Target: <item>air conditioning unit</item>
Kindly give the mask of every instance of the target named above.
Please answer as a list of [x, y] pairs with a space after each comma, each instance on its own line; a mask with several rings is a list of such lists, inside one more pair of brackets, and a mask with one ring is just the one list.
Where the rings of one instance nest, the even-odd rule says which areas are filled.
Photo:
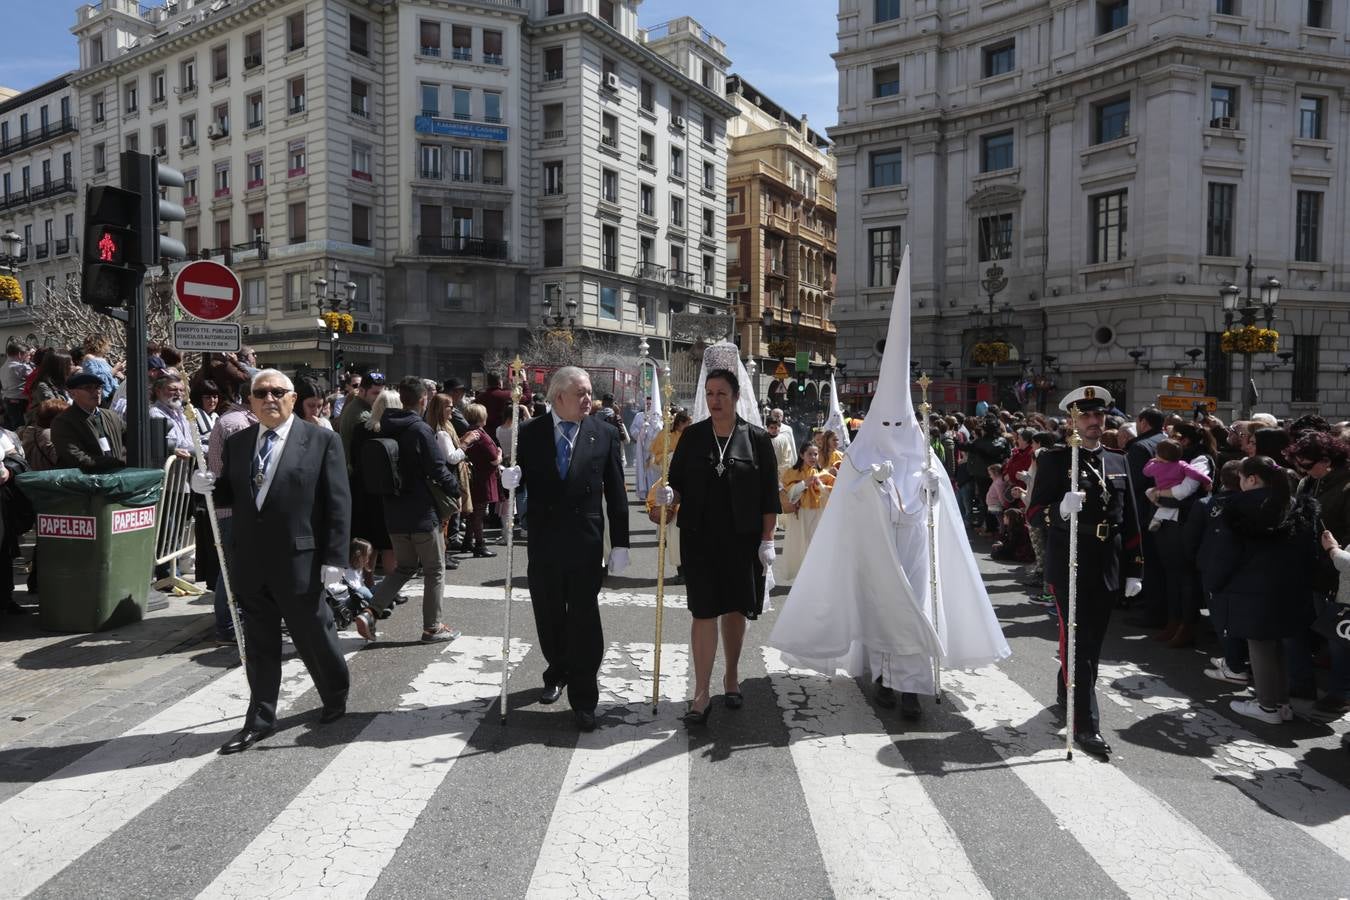
[[617, 73], [610, 72], [605, 74], [604, 85], [608, 90], [615, 91], [619, 90], [620, 82]]
[[685, 124], [683, 117], [678, 115], [671, 115], [671, 126], [678, 129], [683, 129]]
[[195, 145], [196, 142], [194, 137], [185, 135], [180, 138], [180, 147], [185, 148], [189, 148]]
[[224, 129], [220, 124], [213, 123], [208, 125], [207, 134], [209, 138], [214, 139], [223, 137], [226, 133]]
[[640, 161], [644, 163], [650, 163], [650, 156], [646, 153], [642, 153], [640, 156]]
[[1236, 130], [1237, 126], [1237, 120], [1235, 117], [1228, 116], [1224, 117], [1218, 117], [1211, 119], [1210, 124], [1211, 128], [1226, 130]]
[[749, 284], [745, 282], [741, 282], [738, 287], [738, 292], [743, 293], [748, 292], [749, 288]]

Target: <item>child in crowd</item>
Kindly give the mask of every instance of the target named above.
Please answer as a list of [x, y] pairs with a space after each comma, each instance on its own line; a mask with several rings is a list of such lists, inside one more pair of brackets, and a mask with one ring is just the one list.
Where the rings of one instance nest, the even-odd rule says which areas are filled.
[[374, 556], [372, 544], [364, 539], [355, 538], [350, 542], [349, 565], [343, 571], [342, 583], [333, 589], [335, 594], [340, 597], [344, 587], [352, 607], [359, 610], [370, 606], [373, 594], [365, 582], [372, 569]]
[[1032, 562], [1035, 557], [1023, 511], [1015, 508], [1003, 510], [1002, 517], [1002, 524], [991, 550], [991, 558], [1004, 561], [1021, 563]]
[[[1202, 488], [1208, 489], [1211, 483], [1209, 476], [1181, 459], [1182, 447], [1178, 441], [1168, 438], [1158, 444], [1155, 458], [1148, 461], [1143, 468], [1144, 475], [1153, 479], [1155, 486], [1146, 492], [1149, 499], [1157, 505], [1157, 498], [1166, 497], [1181, 500]], [[1149, 531], [1158, 531], [1164, 521], [1179, 522], [1179, 508], [1158, 506], [1148, 526]]]
[[1004, 476], [1002, 463], [995, 463], [988, 466], [988, 473], [991, 483], [985, 497], [986, 513], [986, 534], [995, 535], [1000, 527], [1001, 515], [1006, 504], [1008, 486]]

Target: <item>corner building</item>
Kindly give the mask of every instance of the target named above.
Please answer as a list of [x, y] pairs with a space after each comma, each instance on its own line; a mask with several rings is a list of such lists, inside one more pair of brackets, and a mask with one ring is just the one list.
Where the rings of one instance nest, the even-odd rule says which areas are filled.
[[[830, 132], [839, 162], [841, 263], [836, 318], [852, 403], [866, 406], [879, 368], [895, 269], [905, 243], [913, 250], [913, 359], [939, 379], [937, 406], [969, 409], [991, 379], [1000, 402], [1015, 398], [1015, 385], [1044, 374], [1058, 385], [1026, 396], [1026, 406], [1048, 408], [1074, 383], [1104, 383], [1131, 412], [1155, 400], [1166, 374], [1183, 364], [1219, 399], [1219, 415], [1230, 419], [1240, 401], [1241, 359], [1220, 353], [1221, 287], [1234, 282], [1245, 290], [1247, 256], [1254, 258], [1254, 287], [1272, 275], [1284, 284], [1274, 320], [1282, 352], [1254, 358], [1260, 409], [1346, 418], [1350, 409], [1343, 378], [1350, 355], [1345, 202], [1350, 115], [1346, 8], [1316, 0], [1269, 4], [1246, 0], [1053, 0], [984, 4], [922, 0], [839, 0], [839, 125]], [[990, 369], [971, 360], [973, 346], [994, 331], [1007, 337], [1013, 358]], [[997, 263], [1008, 283], [995, 294], [995, 324], [977, 322], [972, 306], [988, 312], [988, 269]]]

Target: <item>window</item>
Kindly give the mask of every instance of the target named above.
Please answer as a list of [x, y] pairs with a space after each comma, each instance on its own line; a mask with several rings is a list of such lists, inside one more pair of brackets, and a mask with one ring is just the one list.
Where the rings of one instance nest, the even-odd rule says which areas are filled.
[[899, 95], [900, 91], [900, 70], [898, 65], [889, 65], [876, 68], [873, 72], [873, 98]]
[[706, 144], [713, 144], [715, 139], [715, 119], [710, 115], [705, 113], [702, 117], [702, 141]]
[[543, 223], [544, 243], [544, 255], [543, 266], [548, 267], [557, 267], [563, 265], [563, 219], [559, 218], [545, 219]]
[[602, 239], [601, 258], [602, 268], [607, 271], [614, 272], [618, 271], [618, 232], [617, 227], [605, 224], [602, 228]]
[[1318, 398], [1318, 372], [1320, 363], [1319, 344], [1319, 335], [1295, 335], [1293, 343], [1293, 374], [1291, 398], [1293, 402], [1316, 402]]
[[215, 221], [215, 246], [219, 252], [222, 252], [232, 245], [232, 221], [228, 218]]
[[602, 169], [601, 186], [601, 195], [602, 199], [611, 203], [618, 203], [618, 173], [613, 169]]
[[105, 101], [103, 92], [98, 92], [92, 96], [92, 113], [95, 123], [104, 122], [106, 115]]
[[161, 123], [152, 127], [151, 131], [152, 143], [152, 147], [157, 148], [154, 152], [158, 155], [164, 155], [167, 147], [167, 125]]
[[421, 144], [419, 158], [419, 177], [426, 179], [439, 180], [442, 176], [442, 153], [440, 145], [430, 144]]
[[1307, 0], [1305, 22], [1308, 27], [1321, 28], [1329, 27], [1328, 19], [1325, 0]]
[[684, 160], [683, 149], [676, 147], [672, 147], [670, 151], [670, 176], [683, 179], [684, 175]]
[[1216, 14], [1225, 15], [1237, 15], [1237, 7], [1236, 0], [1216, 0], [1215, 7]]
[[287, 52], [298, 50], [305, 46], [305, 16], [303, 10], [287, 17], [286, 22], [286, 42]]
[[291, 243], [300, 243], [307, 240], [307, 225], [306, 204], [302, 202], [289, 204], [287, 208], [288, 236]]
[[605, 112], [602, 116], [601, 143], [604, 145], [615, 149], [618, 145], [618, 133], [617, 135], [618, 124], [617, 117]]
[[672, 94], [670, 98], [670, 113], [672, 126], [682, 128], [682, 124], [676, 125], [676, 119], [682, 119], [684, 112], [684, 103], [683, 99]]
[[167, 89], [166, 84], [167, 82], [165, 70], [157, 70], [151, 74], [150, 80], [151, 90], [151, 103], [160, 103], [165, 102]]
[[648, 273], [648, 267], [654, 263], [655, 242], [653, 238], [644, 235], [639, 237], [639, 261], [641, 265], [641, 273], [645, 278]]
[[902, 149], [893, 150], [875, 151], [870, 154], [871, 165], [869, 187], [875, 188], [902, 184]]
[[1233, 256], [1234, 229], [1234, 215], [1236, 188], [1234, 184], [1212, 182], [1208, 184], [1206, 240], [1206, 253], [1211, 256], [1228, 257]]
[[543, 168], [544, 184], [544, 195], [560, 195], [564, 193], [563, 180], [563, 163], [559, 161], [544, 162]]
[[563, 47], [551, 47], [544, 50], [543, 55], [544, 81], [556, 81], [564, 79]]
[[265, 183], [265, 158], [263, 152], [257, 151], [249, 153], [247, 161], [247, 172], [246, 189], [251, 190], [262, 187]]
[[94, 145], [93, 150], [93, 166], [95, 173], [101, 173], [106, 171], [106, 144], [101, 142]]
[[229, 162], [217, 162], [214, 167], [213, 191], [216, 198], [225, 197], [229, 196], [231, 191], [230, 184], [230, 166]]
[[471, 150], [467, 148], [455, 147], [451, 149], [451, 176], [453, 181], [460, 182], [471, 182], [473, 178], [473, 155]]
[[265, 312], [266, 306], [266, 278], [252, 278], [245, 280], [243, 285], [244, 295], [245, 314], [261, 314]]
[[1012, 258], [1012, 213], [1005, 213], [980, 218], [978, 222], [979, 239], [978, 254], [979, 261], [984, 262]]
[[420, 20], [419, 24], [420, 42], [420, 51], [421, 55], [436, 57], [441, 56], [441, 28], [439, 22]]
[[247, 72], [262, 66], [263, 62], [263, 36], [261, 30], [248, 33], [244, 37], [244, 45], [243, 70]]
[[715, 227], [715, 210], [709, 206], [702, 209], [702, 234], [707, 237], [714, 237]]
[[641, 215], [649, 217], [655, 217], [655, 191], [652, 185], [644, 184], [640, 184], [640, 204], [639, 211]]
[[183, 117], [180, 121], [180, 132], [181, 142], [188, 146], [195, 145], [197, 140], [196, 127], [196, 116], [191, 114]]
[[564, 116], [564, 105], [560, 103], [545, 104], [543, 110], [544, 116], [543, 139], [548, 140], [557, 140], [565, 137]]
[[370, 206], [356, 203], [352, 203], [352, 244], [368, 247], [372, 245], [372, 210]]
[[420, 84], [421, 106], [421, 114], [425, 116], [439, 117], [439, 85], [425, 82]]
[[1126, 96], [1101, 102], [1093, 106], [1093, 143], [1098, 144], [1126, 137], [1129, 133], [1130, 98]]
[[670, 270], [673, 275], [677, 273], [681, 276], [685, 275], [684, 266], [684, 251], [682, 247], [675, 244], [671, 244], [669, 250]]
[[372, 181], [372, 148], [367, 144], [352, 142], [352, 160], [351, 173], [353, 178], [368, 181]]
[[373, 275], [369, 273], [357, 273], [353, 272], [349, 274], [350, 280], [357, 285], [351, 307], [353, 312], [360, 312], [369, 313], [371, 309]]
[[641, 109], [645, 110], [649, 112], [654, 112], [655, 107], [654, 96], [655, 91], [653, 83], [646, 79], [640, 79], [640, 95], [639, 100]]
[[228, 136], [229, 130], [229, 104], [227, 102], [214, 105], [212, 112], [212, 124], [215, 129], [215, 133], [217, 137], [223, 137]]
[[249, 242], [256, 244], [265, 240], [265, 213], [260, 211], [248, 213], [246, 235]]
[[704, 293], [709, 294], [714, 293], [715, 275], [715, 256], [706, 253], [702, 258], [702, 285]]
[[502, 96], [500, 93], [492, 91], [483, 91], [484, 110], [483, 121], [490, 123], [500, 123], [502, 120], [502, 107], [501, 109]]
[[[124, 92], [124, 113], [128, 114], [136, 112], [138, 108], [138, 92], [137, 83], [133, 81], [125, 85]], [[25, 126], [24, 130], [27, 130]]]
[[229, 78], [228, 55], [228, 44], [223, 44], [212, 48], [210, 52], [211, 62], [212, 82], [218, 82]]
[[615, 10], [613, 0], [599, 0], [599, 17], [611, 27], [616, 27]]
[[184, 171], [184, 187], [183, 191], [184, 205], [190, 205], [198, 203], [198, 174], [196, 169], [193, 169]]
[[419, 217], [420, 226], [419, 235], [426, 238], [434, 238], [433, 243], [435, 247], [440, 247], [439, 239], [442, 234], [442, 207], [438, 205], [420, 204]]
[[464, 309], [467, 303], [472, 301], [472, 282], [447, 280], [444, 304], [443, 308], [451, 311]]
[[451, 25], [452, 49], [452, 59], [466, 61], [472, 61], [472, 30], [469, 26], [457, 25]]
[[452, 91], [452, 116], [458, 120], [468, 120], [472, 118], [471, 111], [471, 101], [472, 93], [470, 89], [455, 87]]
[[369, 56], [369, 31], [370, 27], [368, 21], [355, 15], [349, 15], [349, 51], [362, 56]]
[[894, 285], [899, 266], [901, 251], [901, 228], [896, 228], [869, 229], [869, 287], [886, 287]]
[[547, 0], [546, 7], [546, 15], [562, 15], [565, 11], [565, 0]]
[[284, 299], [287, 311], [305, 310], [308, 306], [309, 302], [307, 280], [307, 273], [301, 270], [286, 272], [285, 277]]
[[1210, 93], [1210, 128], [1232, 129], [1237, 127], [1238, 92], [1238, 86], [1216, 84], [1211, 86]]
[[740, 263], [740, 250], [741, 244], [739, 240], [726, 241], [726, 253], [727, 265], [729, 269], [739, 269]]
[[617, 78], [617, 65], [614, 60], [608, 57], [602, 57], [601, 80], [601, 87], [608, 88], [611, 75]]
[[670, 206], [670, 222], [672, 226], [684, 228], [684, 199], [672, 194]]
[[715, 174], [715, 167], [713, 163], [709, 161], [703, 161], [703, 188], [710, 191], [715, 190], [716, 177]]
[[303, 75], [292, 79], [288, 82], [289, 112], [295, 114], [303, 113], [305, 109], [305, 79]]
[[605, 287], [601, 286], [599, 296], [600, 314], [602, 318], [613, 319], [618, 319], [618, 289], [611, 287]]
[[500, 150], [483, 149], [481, 153], [481, 181], [485, 184], [499, 185], [504, 184], [504, 153]]
[[1299, 104], [1299, 126], [1298, 133], [1300, 138], [1318, 140], [1324, 139], [1324, 119], [1325, 99], [1321, 97], [1301, 96]]
[[489, 30], [484, 29], [483, 34], [483, 63], [490, 65], [503, 65], [503, 35], [501, 31]]
[[1014, 165], [1013, 142], [1014, 136], [1012, 130], [983, 136], [981, 140], [981, 172], [987, 172], [998, 171], [1010, 168]]
[[195, 74], [195, 58], [190, 58], [180, 62], [180, 91], [183, 93], [189, 93], [195, 91], [197, 86]]
[[1320, 226], [1322, 202], [1322, 193], [1313, 191], [1298, 191], [1296, 198], [1296, 231], [1295, 260], [1303, 262], [1320, 262]]
[[263, 124], [263, 92], [257, 92], [246, 96], [246, 126], [250, 129], [261, 127]]
[[288, 177], [298, 177], [306, 174], [306, 151], [305, 140], [291, 141], [288, 145]]
[[983, 75], [987, 78], [1012, 72], [1015, 67], [1015, 41], [1007, 41], [984, 49], [983, 54]]
[[875, 23], [881, 23], [898, 19], [900, 16], [900, 0], [875, 0], [874, 19]]
[[1129, 5], [1128, 0], [1101, 0], [1098, 4], [1098, 35], [1105, 34], [1124, 27], [1128, 22]]
[[655, 139], [653, 134], [646, 132], [640, 132], [640, 151], [639, 162], [653, 166], [655, 158], [655, 149], [654, 151]]
[[1089, 197], [1092, 223], [1092, 244], [1090, 262], [1095, 263], [1113, 262], [1125, 258], [1127, 251], [1126, 241], [1127, 225], [1127, 191], [1122, 190]]
[[184, 244], [189, 258], [197, 256], [200, 252], [199, 231], [199, 227], [195, 226], [186, 226], [184, 229]]
[[361, 80], [353, 78], [351, 82], [351, 110], [353, 115], [365, 118], [370, 116], [369, 93], [369, 84]]
[[[95, 36], [89, 40], [89, 53], [91, 65], [104, 62], [103, 41], [101, 36]], [[31, 294], [31, 291], [25, 293]]]

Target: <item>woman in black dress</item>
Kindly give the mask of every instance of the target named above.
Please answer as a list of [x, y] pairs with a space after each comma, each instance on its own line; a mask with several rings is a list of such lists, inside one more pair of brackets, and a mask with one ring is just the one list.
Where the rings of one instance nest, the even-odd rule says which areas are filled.
[[715, 368], [705, 376], [705, 396], [711, 417], [686, 428], [671, 460], [666, 501], [678, 507], [682, 562], [692, 620], [691, 641], [695, 672], [695, 693], [685, 720], [691, 724], [705, 724], [710, 711], [710, 680], [720, 632], [725, 648], [724, 705], [734, 710], [742, 705], [737, 668], [748, 619], [757, 618], [763, 608], [766, 566], [773, 564], [775, 519], [780, 511], [776, 458], [768, 432], [741, 419], [735, 411], [740, 385], [734, 372]]

